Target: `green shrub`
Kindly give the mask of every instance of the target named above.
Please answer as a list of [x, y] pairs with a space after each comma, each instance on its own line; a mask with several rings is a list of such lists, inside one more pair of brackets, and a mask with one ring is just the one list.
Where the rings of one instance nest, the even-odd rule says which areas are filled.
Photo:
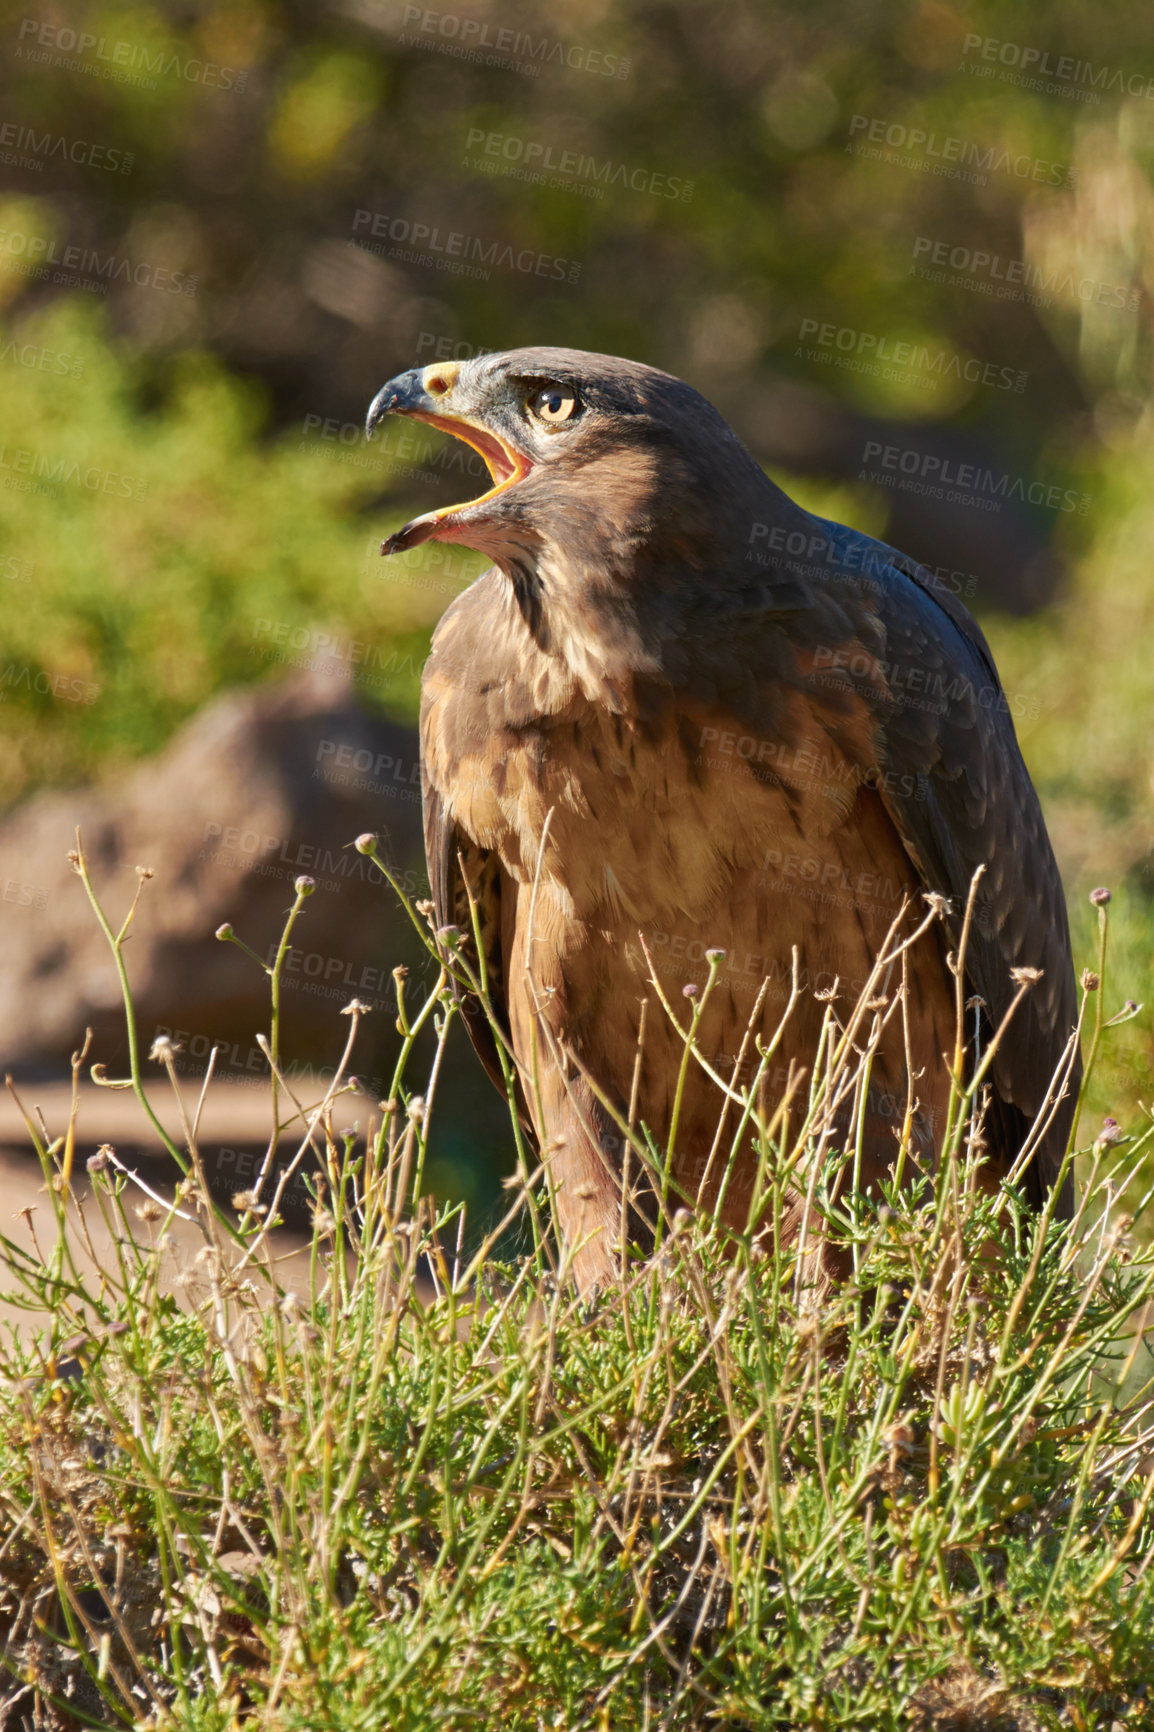
[[34, 347], [81, 369], [76, 377], [19, 365], [4, 369], [5, 435], [0, 454], [0, 700], [7, 747], [0, 766], [0, 804], [37, 785], [94, 776], [163, 745], [176, 725], [219, 688], [303, 667], [351, 680], [368, 701], [411, 719], [429, 632], [457, 581], [478, 568], [466, 555], [431, 577], [425, 567], [441, 549], [385, 564], [378, 542], [399, 520], [396, 507], [370, 517], [365, 510], [407, 468], [381, 442], [353, 447], [296, 428], [262, 443], [266, 414], [259, 390], [238, 380], [208, 355], [182, 354], [157, 378], [108, 336], [103, 312], [63, 301], [0, 340]]
[[[737, 1234], [685, 1209], [657, 1165], [657, 1250], [645, 1257], [624, 1248], [623, 1286], [589, 1301], [575, 1293], [550, 1228], [543, 1173], [521, 1145], [506, 1218], [478, 1243], [457, 1209], [421, 1197], [440, 1070], [413, 1085], [407, 1039], [385, 1110], [358, 1136], [334, 1137], [329, 1109], [353, 1062], [362, 1006], [352, 1004], [345, 1060], [326, 1095], [300, 1111], [277, 1079], [277, 1020], [270, 1031], [271, 1149], [292, 1157], [223, 1215], [212, 1206], [195, 1135], [171, 1149], [188, 1170], [171, 1203], [138, 1196], [110, 1149], [95, 1158], [90, 1201], [78, 1201], [73, 1124], [47, 1145], [33, 1122], [56, 1233], [35, 1255], [8, 1244], [9, 1271], [42, 1331], [11, 1340], [0, 1401], [0, 1493], [9, 1534], [0, 1547], [0, 1625], [11, 1700], [41, 1728], [141, 1724], [192, 1729], [542, 1728], [1041, 1727], [1149, 1724], [1154, 1672], [1154, 1482], [1146, 1310], [1154, 1294], [1154, 1253], [1133, 1251], [1120, 1212], [1144, 1146], [1097, 1137], [1074, 1223], [1034, 1215], [1009, 1183], [992, 1196], [978, 1181], [977, 1083], [955, 1100], [938, 1172], [868, 1199], [836, 1185], [837, 1158], [813, 1164], [828, 1088], [868, 1059], [874, 1033], [858, 1024], [861, 1057], [830, 1022], [829, 1062], [794, 1142], [777, 1143], [750, 1083], [742, 1120], [761, 1165], [757, 1215]], [[270, 1235], [285, 1174], [310, 1173], [315, 1217], [307, 1291], [293, 1295], [278, 1278]], [[781, 1229], [786, 1192], [809, 1185], [813, 1222], [851, 1275], [828, 1289]], [[411, 1037], [430, 1019], [446, 1039], [460, 952], [425, 934], [441, 973], [420, 1007], [398, 986], [398, 1017]], [[84, 1223], [99, 1213], [113, 1230], [117, 1266], [86, 1274]], [[204, 1249], [176, 1271], [169, 1229], [177, 1208], [199, 1225]], [[497, 1249], [519, 1223], [525, 1253], [501, 1263]], [[178, 1086], [173, 1050], [162, 1041], [151, 1053]], [[124, 924], [111, 940], [127, 989]], [[291, 920], [308, 919], [302, 880]], [[132, 1083], [150, 1115], [137, 1056]]]

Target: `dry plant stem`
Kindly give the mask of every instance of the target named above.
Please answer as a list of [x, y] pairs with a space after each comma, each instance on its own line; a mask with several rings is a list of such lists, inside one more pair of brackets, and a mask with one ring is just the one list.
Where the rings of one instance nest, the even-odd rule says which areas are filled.
[[110, 1165], [125, 1178], [127, 1182], [159, 1206], [164, 1211], [166, 1218], [177, 1218], [191, 1224], [201, 1224], [200, 1216], [191, 1214], [181, 1209], [154, 1189], [133, 1170], [125, 1165], [113, 1149], [106, 1145], [103, 1152]]
[[966, 980], [965, 963], [979, 884], [986, 871], [985, 864], [980, 863], [973, 873], [967, 896], [954, 971], [955, 981], [955, 1011], [956, 1021], [953, 1071], [960, 1083], [963, 1074], [966, 1044], [965, 1033], [965, 998]]
[[[279, 1066], [279, 1052], [281, 1013], [281, 990], [284, 966], [290, 947], [291, 934], [313, 886], [298, 879], [293, 903], [289, 911], [272, 966], [266, 968], [270, 982], [271, 1009], [269, 1041], [272, 1065]], [[279, 1087], [274, 1070], [271, 1092], [273, 1127], [265, 1160], [266, 1168], [274, 1158], [281, 1128], [279, 1109]]]
[[94, 890], [82, 844], [81, 834], [78, 828], [73, 859], [74, 867], [80, 877], [99, 924], [112, 952], [125, 1010], [126, 1031], [129, 1049], [131, 1085], [138, 1101], [167, 1151], [186, 1175], [189, 1169], [186, 1158], [171, 1139], [155, 1113], [143, 1087], [134, 1003], [123, 955], [123, 945], [146, 879], [141, 875], [133, 902], [118, 933], [114, 933]]
[[1096, 971], [1099, 983], [1095, 995], [1094, 1022], [1089, 1051], [1086, 1060], [1082, 1084], [1079, 1094], [1070, 1131], [1069, 1150], [1076, 1148], [1081, 1116], [1099, 1048], [1104, 1022], [1104, 1011], [1107, 976], [1108, 907], [1104, 904], [1098, 906], [1098, 953], [1096, 961]]
[[[769, 985], [768, 978], [762, 983], [746, 1025], [735, 1061], [733, 1075], [734, 1085], [738, 1084], [752, 1044], [756, 1038], [755, 1032], [760, 1022], [761, 1013]], [[695, 1200], [695, 1207], [700, 1208], [706, 1185], [711, 1174], [713, 1164], [720, 1150], [732, 1100], [728, 1094], [723, 1101], [716, 1132], [702, 1174]], [[796, 977], [796, 947], [794, 953], [794, 973]], [[764, 1059], [758, 1075], [764, 1074]]]
[[[67, 1205], [71, 1192], [70, 1185], [53, 1160], [61, 1146], [61, 1139], [53, 1143], [41, 1135], [24, 1107], [11, 1076], [5, 1078], [7, 1088], [25, 1123], [39, 1159], [56, 1227], [56, 1239], [51, 1264], [46, 1263], [37, 1244], [35, 1253], [62, 1302], [66, 1287], [70, 1286], [75, 1293], [83, 1290], [83, 1280], [75, 1259], [67, 1230]], [[78, 1097], [78, 1068], [88, 1050], [90, 1035], [85, 1041], [80, 1055], [73, 1054], [73, 1076], [68, 1139], [73, 1139]], [[0, 1235], [0, 1241], [8, 1255], [19, 1254], [10, 1241]]]
[[[312, 1146], [319, 1159], [323, 1158], [323, 1151], [317, 1149], [313, 1140], [318, 1126], [322, 1124], [334, 1101], [342, 1089], [364, 1008], [355, 998], [345, 1010], [350, 1017], [350, 1024], [343, 1051], [333, 1076], [321, 1100], [314, 1109], [304, 1109], [281, 1072], [275, 1044], [271, 1039], [266, 1043], [260, 1034], [256, 1037], [269, 1064], [274, 1087], [279, 1086], [287, 1092], [295, 1110], [293, 1118], [281, 1123], [278, 1116], [278, 1134], [298, 1118], [306, 1125], [305, 1134], [287, 1172], [279, 1182], [270, 1216], [278, 1204], [286, 1182], [299, 1163], [308, 1147]], [[266, 1152], [252, 1190], [254, 1204], [258, 1203], [275, 1154], [275, 1142]]]
[[75, 1150], [76, 1125], [79, 1108], [79, 1082], [81, 1070], [91, 1045], [92, 1029], [86, 1029], [84, 1042], [79, 1051], [72, 1054], [71, 1063], [71, 1092], [68, 1124], [61, 1167], [61, 1179], [65, 1196], [70, 1188]]
[[668, 1174], [673, 1165], [685, 1084], [691, 1057], [696, 1049], [697, 1030], [719, 975], [719, 959], [716, 954], [711, 954], [709, 960], [709, 972], [703, 991], [692, 1000], [689, 1026], [683, 1033], [683, 1048], [674, 1097], [666, 1148], [666, 1171], [664, 1195], [668, 1195]]
[[[1049, 1128], [1062, 1100], [1068, 1094], [1070, 1081], [1078, 1055], [1086, 1005], [1085, 994], [1079, 1009], [1078, 1020], [1059, 1061], [1035, 1120], [1011, 1169], [1011, 1175], [1016, 1182], [1032, 1157], [1038, 1144]], [[1063, 1163], [1054, 1188], [1059, 1189], [1073, 1159], [1073, 1143], [1068, 1143]]]

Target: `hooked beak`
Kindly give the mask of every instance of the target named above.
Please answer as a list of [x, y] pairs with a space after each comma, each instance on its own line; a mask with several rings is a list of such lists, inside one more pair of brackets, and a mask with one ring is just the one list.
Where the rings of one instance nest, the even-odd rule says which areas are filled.
[[469, 417], [442, 407], [443, 400], [450, 395], [460, 369], [455, 362], [406, 371], [387, 383], [371, 402], [364, 429], [368, 438], [387, 414], [396, 413], [427, 423], [464, 441], [483, 457], [495, 485], [477, 499], [424, 514], [406, 524], [381, 544], [382, 555], [402, 552], [430, 539], [468, 542], [470, 527], [483, 522], [485, 505], [527, 475], [532, 466], [528, 456], [490, 428]]

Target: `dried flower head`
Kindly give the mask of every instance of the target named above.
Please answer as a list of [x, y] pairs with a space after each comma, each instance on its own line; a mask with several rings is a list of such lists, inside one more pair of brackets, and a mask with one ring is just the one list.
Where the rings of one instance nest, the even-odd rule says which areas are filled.
[[1111, 900], [1111, 892], [1108, 888], [1099, 886], [1092, 890], [1089, 894], [1089, 900], [1095, 907], [1103, 907], [1109, 904]]

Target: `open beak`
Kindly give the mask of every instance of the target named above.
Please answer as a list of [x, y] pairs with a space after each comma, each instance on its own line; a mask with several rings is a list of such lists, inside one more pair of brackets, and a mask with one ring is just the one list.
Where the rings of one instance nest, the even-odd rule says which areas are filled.
[[489, 469], [494, 485], [476, 500], [430, 512], [410, 521], [381, 544], [382, 555], [402, 552], [430, 539], [467, 541], [470, 525], [477, 523], [479, 509], [527, 475], [532, 466], [530, 458], [491, 429], [462, 415], [440, 408], [441, 401], [451, 390], [459, 369], [453, 362], [406, 371], [386, 384], [372, 401], [366, 418], [365, 433], [370, 438], [379, 422], [392, 412], [425, 422], [462, 440], [479, 453]]

